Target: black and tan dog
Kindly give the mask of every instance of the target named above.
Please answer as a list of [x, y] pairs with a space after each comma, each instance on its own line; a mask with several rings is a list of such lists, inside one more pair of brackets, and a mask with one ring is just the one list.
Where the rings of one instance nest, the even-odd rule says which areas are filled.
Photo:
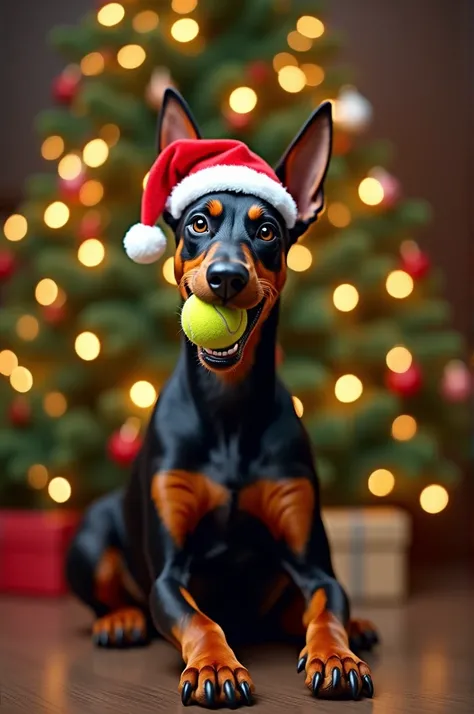
[[[180, 649], [185, 665], [179, 686], [183, 703], [196, 702], [204, 706], [251, 704], [254, 687], [249, 673], [228, 644], [259, 639], [301, 638], [302, 648], [297, 669], [306, 673], [306, 684], [315, 697], [373, 697], [373, 686], [369, 666], [352, 652], [349, 640], [353, 636], [364, 650], [374, 644], [377, 636], [369, 623], [350, 621], [348, 600], [332, 569], [328, 542], [320, 514], [319, 486], [308, 436], [293, 407], [291, 396], [276, 376], [275, 353], [280, 294], [285, 283], [287, 251], [323, 209], [322, 186], [331, 152], [331, 110], [327, 103], [312, 115], [281, 161], [275, 173], [298, 205], [298, 217], [290, 230], [279, 211], [258, 196], [228, 191], [208, 193], [186, 206], [179, 220], [164, 214], [176, 237], [175, 273], [183, 301], [192, 293], [205, 301], [248, 310], [248, 328], [237, 344], [219, 352], [199, 349], [183, 337], [181, 356], [153, 411], [144, 444], [126, 489], [102, 499], [90, 507], [68, 556], [67, 571], [72, 590], [96, 613], [92, 639], [100, 647], [120, 647], [144, 644], [156, 631]], [[199, 139], [196, 126], [183, 100], [174, 91], [167, 91], [160, 120], [159, 143], [160, 151], [179, 138]]]

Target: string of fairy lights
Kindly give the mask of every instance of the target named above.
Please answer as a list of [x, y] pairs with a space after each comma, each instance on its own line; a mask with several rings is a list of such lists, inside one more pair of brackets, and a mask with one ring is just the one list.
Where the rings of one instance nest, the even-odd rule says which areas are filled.
[[[104, 187], [99, 180], [85, 177], [86, 170], [98, 168], [108, 160], [110, 150], [120, 139], [120, 127], [110, 123], [101, 128], [98, 136], [87, 142], [81, 151], [65, 153], [65, 141], [60, 135], [52, 135], [45, 138], [41, 146], [42, 157], [47, 161], [57, 161], [57, 172], [60, 179], [67, 183], [79, 182], [78, 199], [85, 208], [92, 209], [100, 204], [104, 196]], [[314, 63], [300, 62], [289, 50], [275, 54], [272, 64], [281, 88], [288, 93], [297, 93], [306, 88], [319, 86], [325, 79], [324, 69]], [[287, 38], [288, 49], [299, 53], [306, 53], [325, 32], [324, 22], [313, 16], [301, 16]], [[66, 478], [57, 476], [50, 480], [47, 468], [41, 464], [34, 464], [28, 471], [28, 483], [33, 488], [42, 489], [47, 486], [50, 497], [58, 503], [65, 503], [71, 497], [71, 486]], [[9, 349], [0, 352], [0, 373], [9, 379], [12, 389], [23, 395], [33, 387], [33, 376], [30, 370], [20, 364], [17, 355]], [[375, 169], [360, 181], [357, 190], [359, 201], [370, 209], [384, 203], [385, 189]], [[66, 292], [52, 278], [44, 277], [35, 286], [34, 295], [38, 304], [44, 308], [61, 307], [67, 299]], [[364, 385], [356, 374], [344, 374], [335, 379], [334, 396], [342, 404], [353, 404], [363, 396]], [[88, 237], [78, 246], [77, 259], [86, 269], [95, 269], [106, 260], [106, 248], [98, 237]], [[256, 107], [259, 100], [257, 92], [250, 86], [239, 86], [232, 90], [227, 99], [228, 108], [237, 115], [249, 115]], [[414, 290], [414, 281], [407, 272], [399, 269], [390, 272], [386, 277], [385, 290], [395, 300], [407, 299]], [[74, 337], [74, 349], [80, 359], [90, 363], [101, 355], [101, 340], [92, 331], [82, 331]], [[65, 200], [55, 200], [45, 207], [43, 217], [44, 224], [53, 231], [63, 229], [70, 219], [70, 210]], [[200, 29], [198, 21], [190, 17], [178, 17], [170, 26], [169, 33], [177, 43], [191, 43], [199, 37]], [[146, 51], [139, 43], [123, 45], [116, 53], [116, 61], [123, 70], [131, 71], [141, 66], [147, 59]], [[331, 299], [336, 310], [347, 313], [357, 308], [361, 297], [353, 284], [345, 283], [335, 287]], [[145, 380], [138, 380], [129, 387], [129, 399], [139, 409], [150, 409], [158, 396], [152, 384]], [[430, 513], [440, 512], [448, 503], [448, 493], [441, 485], [433, 484], [423, 490], [420, 497], [421, 508]], [[374, 496], [385, 497], [395, 488], [395, 477], [389, 470], [380, 468], [373, 471], [368, 478], [368, 488]], [[124, 20], [127, 11], [120, 2], [109, 2], [97, 11], [97, 22], [104, 27], [115, 27]], [[406, 347], [397, 344], [386, 354], [386, 365], [393, 373], [403, 373], [412, 365], [412, 355]], [[394, 440], [402, 441], [412, 439], [417, 432], [417, 423], [413, 416], [401, 413], [393, 422], [390, 432]], [[102, 52], [94, 51], [85, 55], [74, 70], [86, 77], [97, 76], [105, 70], [106, 60]], [[288, 256], [288, 268], [298, 273], [310, 269], [314, 256], [305, 244], [292, 246]], [[27, 219], [23, 215], [13, 214], [5, 222], [3, 228], [5, 238], [12, 242], [24, 240], [28, 233]], [[326, 212], [327, 220], [336, 228], [348, 227], [352, 219], [351, 209], [341, 201], [329, 203]], [[134, 32], [144, 34], [156, 30], [160, 21], [159, 14], [149, 9], [135, 13], [131, 21]], [[60, 418], [68, 409], [66, 397], [59, 392], [50, 392], [43, 397], [44, 413], [53, 418]], [[36, 339], [40, 329], [38, 318], [25, 314], [18, 318], [15, 329], [18, 336], [26, 342]], [[177, 15], [186, 16], [196, 9], [199, 0], [172, 0], [171, 8]], [[134, 439], [140, 430], [141, 420], [137, 417], [130, 417], [121, 428], [120, 435], [125, 439]], [[164, 261], [162, 270], [165, 281], [175, 286], [173, 257]], [[304, 406], [300, 398], [294, 395], [293, 402], [297, 416], [303, 417]], [[336, 125], [342, 113], [336, 98], [333, 102]], [[145, 188], [148, 177], [147, 173], [142, 181]]]

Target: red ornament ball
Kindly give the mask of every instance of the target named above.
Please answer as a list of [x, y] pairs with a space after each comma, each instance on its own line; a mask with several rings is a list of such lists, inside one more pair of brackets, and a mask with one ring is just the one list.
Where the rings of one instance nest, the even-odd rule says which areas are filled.
[[441, 393], [446, 400], [452, 403], [466, 401], [469, 397], [472, 391], [473, 381], [472, 377], [466, 364], [460, 360], [452, 360], [445, 366], [441, 384]]
[[29, 401], [27, 398], [20, 396], [14, 399], [10, 405], [8, 411], [8, 417], [11, 424], [16, 427], [25, 427], [29, 425], [31, 421], [31, 409]]
[[390, 370], [387, 373], [386, 380], [388, 388], [392, 391], [404, 397], [411, 397], [418, 393], [422, 385], [422, 375], [420, 367], [416, 364], [412, 363], [409, 369], [402, 373], [397, 373]]
[[247, 69], [247, 73], [250, 80], [251, 80], [256, 84], [262, 84], [267, 81], [271, 76], [271, 70], [269, 65], [265, 61], [260, 60], [250, 63]]
[[229, 109], [226, 113], [226, 119], [228, 124], [232, 129], [236, 130], [240, 130], [244, 129], [248, 127], [250, 123], [250, 113], [241, 114], [233, 111]]
[[428, 273], [431, 267], [431, 262], [428, 256], [420, 250], [406, 251], [402, 257], [401, 268], [414, 279], [421, 279]]
[[142, 443], [141, 437], [137, 435], [129, 439], [123, 437], [120, 430], [113, 433], [110, 438], [107, 445], [107, 451], [110, 459], [120, 466], [126, 467], [132, 463], [138, 454]]
[[16, 267], [16, 260], [14, 255], [9, 251], [0, 251], [0, 280], [6, 280], [12, 276], [15, 271]]
[[70, 105], [76, 96], [78, 89], [80, 80], [80, 76], [79, 72], [66, 70], [54, 80], [52, 90], [53, 97], [59, 104]]
[[100, 215], [97, 211], [90, 211], [85, 214], [80, 223], [78, 232], [78, 236], [81, 240], [81, 241], [92, 238], [97, 238], [101, 233], [102, 227]]
[[48, 325], [55, 326], [61, 324], [64, 320], [67, 313], [65, 305], [56, 305], [52, 305], [46, 306], [42, 309], [43, 318]]

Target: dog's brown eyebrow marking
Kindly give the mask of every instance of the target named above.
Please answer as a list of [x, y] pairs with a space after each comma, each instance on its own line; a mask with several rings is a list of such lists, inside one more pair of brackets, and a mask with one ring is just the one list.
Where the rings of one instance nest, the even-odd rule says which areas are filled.
[[220, 215], [223, 211], [223, 206], [220, 200], [216, 199], [210, 199], [206, 204], [206, 206], [209, 211], [210, 215], [216, 217]]
[[264, 209], [261, 205], [255, 204], [249, 208], [248, 213], [248, 217], [252, 220], [256, 220], [260, 218], [264, 213]]

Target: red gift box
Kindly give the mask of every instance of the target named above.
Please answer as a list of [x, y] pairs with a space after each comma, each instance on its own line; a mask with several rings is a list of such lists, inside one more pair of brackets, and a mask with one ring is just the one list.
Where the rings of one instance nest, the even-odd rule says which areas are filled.
[[47, 512], [0, 510], [0, 592], [34, 595], [57, 596], [68, 592], [64, 574], [64, 564], [68, 547], [79, 523], [80, 514], [70, 511], [53, 511]]

